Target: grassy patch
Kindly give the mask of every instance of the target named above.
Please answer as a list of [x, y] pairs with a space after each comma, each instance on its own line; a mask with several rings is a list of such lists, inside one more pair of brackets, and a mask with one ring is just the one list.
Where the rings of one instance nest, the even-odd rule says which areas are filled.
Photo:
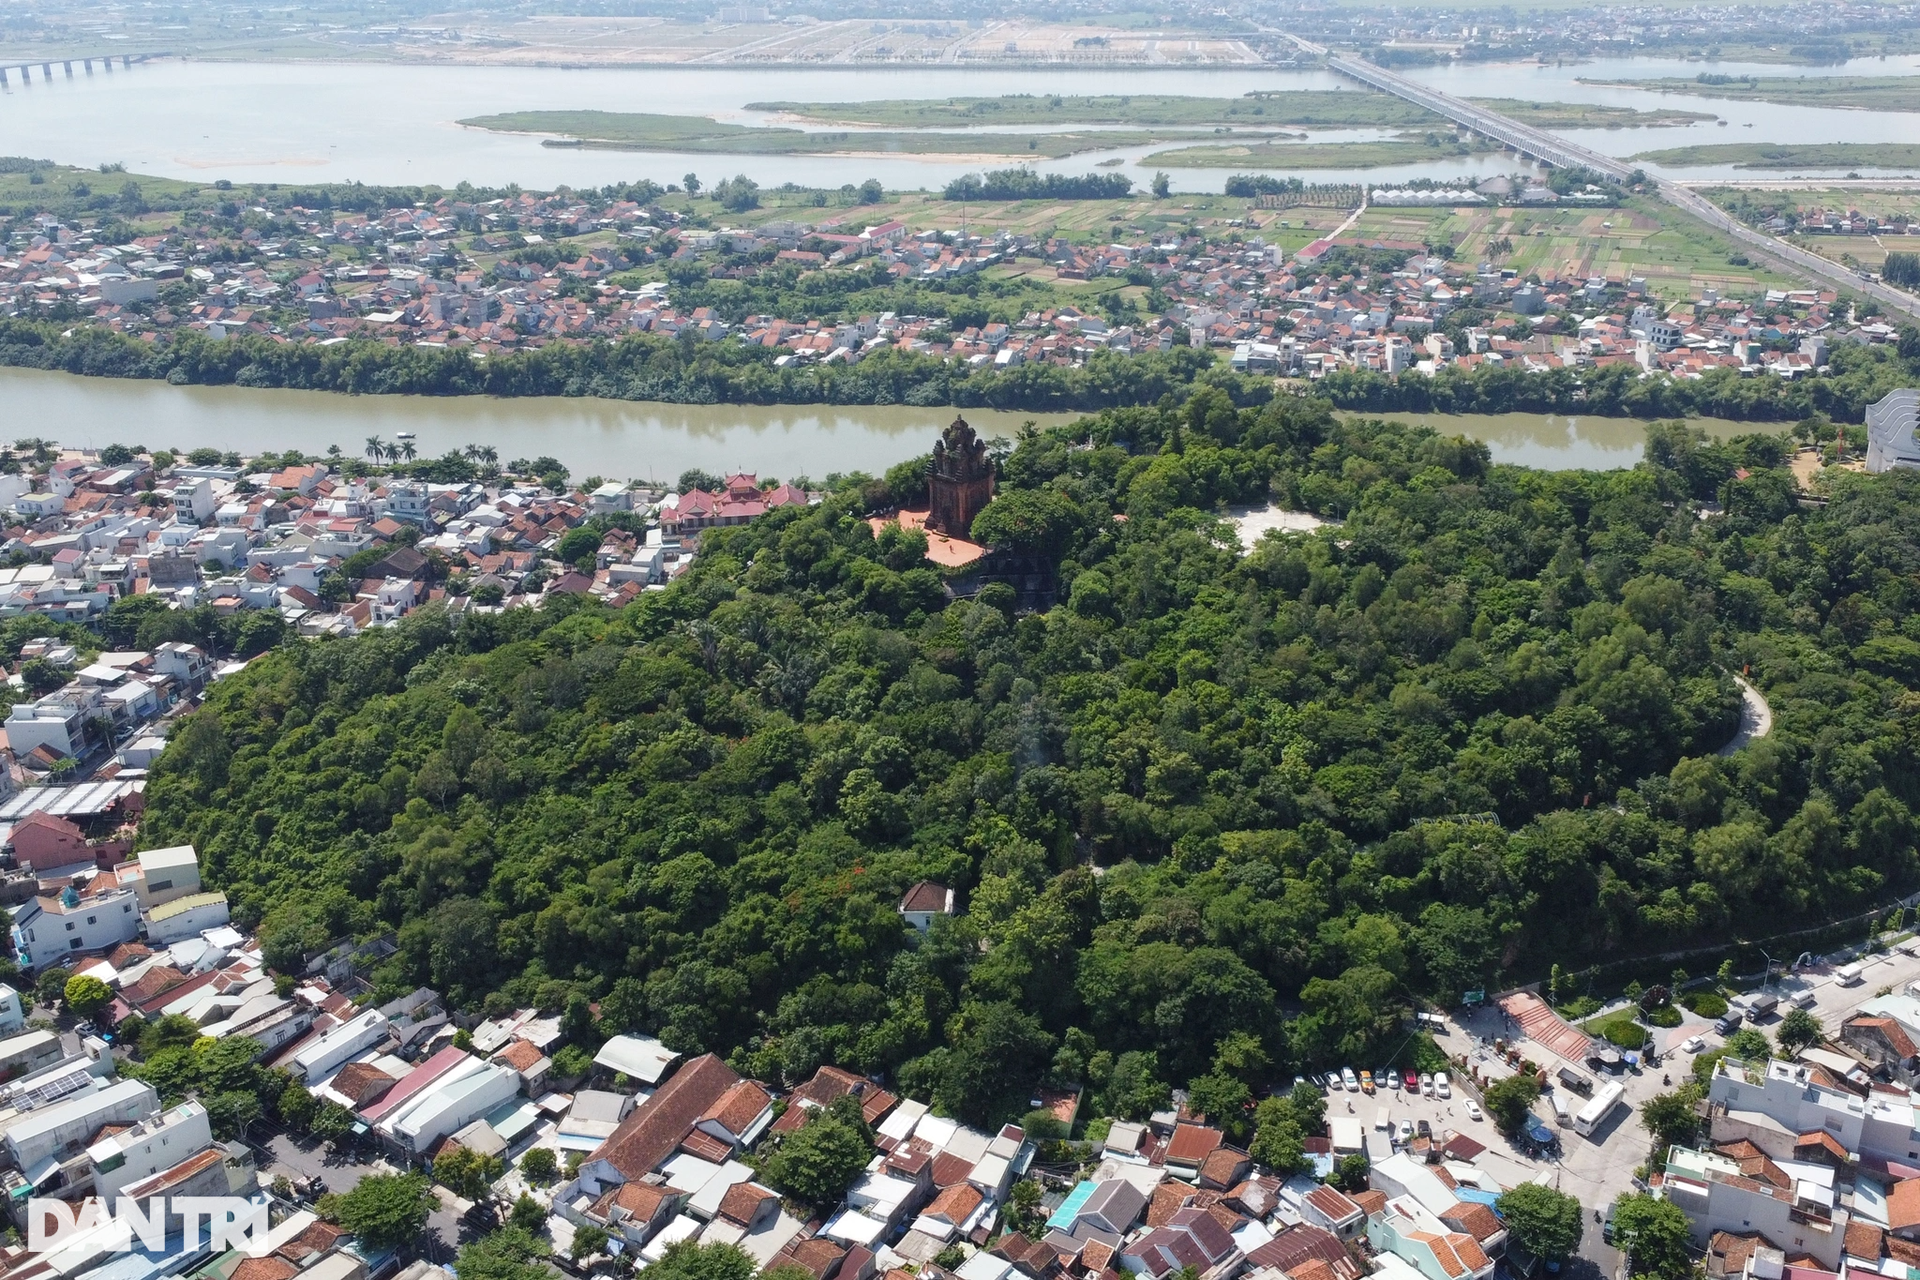
[[1743, 169], [1793, 170], [1798, 169], [1855, 169], [1859, 168], [1920, 169], [1920, 143], [1838, 143], [1795, 145], [1760, 143], [1732, 143], [1724, 144], [1702, 144], [1641, 152], [1630, 159], [1667, 166], [1729, 165]]
[[1142, 161], [1142, 165], [1175, 168], [1304, 169], [1354, 169], [1419, 163], [1488, 151], [1490, 146], [1462, 141], [1451, 130], [1401, 136], [1393, 140], [1341, 143], [1217, 143], [1154, 153]]
[[1452, 260], [1467, 264], [1490, 260], [1523, 276], [1536, 272], [1583, 278], [1590, 275], [1644, 276], [1654, 293], [1672, 300], [1697, 298], [1703, 288], [1714, 288], [1726, 296], [1753, 296], [1786, 283], [1785, 278], [1762, 266], [1735, 266], [1727, 260], [1736, 247], [1726, 236], [1686, 214], [1658, 201], [1633, 198], [1620, 208], [1600, 210], [1519, 208], [1488, 206], [1454, 209], [1372, 208], [1354, 227], [1354, 234], [1365, 237], [1453, 244]]
[[1920, 78], [1904, 76], [1869, 77], [1861, 76], [1759, 77], [1733, 79], [1704, 73], [1701, 78], [1662, 78], [1631, 80], [1581, 79], [1581, 83], [1621, 86], [1719, 99], [1758, 101], [1808, 106], [1908, 112], [1920, 111]]
[[1033, 125], [1210, 126], [1224, 124], [1257, 128], [1271, 125], [1354, 126], [1389, 126], [1432, 123], [1438, 116], [1384, 93], [1318, 90], [1265, 92], [1234, 99], [1151, 94], [1083, 96], [1021, 94], [1001, 96], [815, 103], [792, 101], [750, 102], [747, 109], [783, 113], [813, 122], [928, 128]]
[[1591, 1035], [1598, 1037], [1620, 1048], [1631, 1051], [1643, 1048], [1649, 1039], [1647, 1030], [1634, 1020], [1630, 1015], [1622, 1013], [1584, 1024], [1583, 1029]]
[[1559, 1006], [1557, 1010], [1562, 1017], [1570, 1021], [1577, 1021], [1591, 1016], [1599, 1010], [1601, 1002], [1592, 996], [1582, 996]]
[[1702, 990], [1683, 994], [1680, 998], [1681, 1005], [1698, 1016], [1709, 1018], [1717, 1018], [1725, 1015], [1729, 1007], [1727, 1001], [1715, 992]]
[[1191, 139], [1200, 135], [1186, 131], [1113, 131], [1034, 134], [963, 134], [930, 132], [823, 131], [732, 124], [703, 117], [593, 111], [525, 111], [467, 118], [457, 123], [490, 131], [550, 134], [587, 148], [734, 155], [871, 153], [884, 154], [977, 155], [1058, 159], [1076, 153]]
[[1645, 1022], [1653, 1027], [1671, 1028], [1680, 1026], [1684, 1019], [1679, 1009], [1668, 1004], [1644, 1012], [1642, 1016]]
[[1477, 98], [1469, 100], [1525, 124], [1542, 128], [1574, 128], [1673, 127], [1716, 118], [1713, 114], [1672, 108], [1645, 110], [1617, 106], [1529, 101], [1507, 98]]

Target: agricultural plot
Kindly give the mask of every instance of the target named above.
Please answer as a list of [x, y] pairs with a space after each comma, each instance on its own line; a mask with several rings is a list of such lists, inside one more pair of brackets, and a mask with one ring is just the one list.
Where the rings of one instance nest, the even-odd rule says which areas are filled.
[[1449, 210], [1372, 209], [1357, 223], [1354, 234], [1389, 239], [1453, 244], [1453, 260], [1468, 263], [1491, 261], [1519, 272], [1577, 278], [1593, 275], [1644, 276], [1655, 293], [1672, 298], [1696, 297], [1708, 287], [1728, 296], [1753, 294], [1788, 282], [1764, 267], [1729, 261], [1739, 255], [1734, 245], [1712, 229], [1659, 206], [1636, 203], [1629, 207], [1606, 210], [1553, 210], [1514, 208], [1480, 208]]

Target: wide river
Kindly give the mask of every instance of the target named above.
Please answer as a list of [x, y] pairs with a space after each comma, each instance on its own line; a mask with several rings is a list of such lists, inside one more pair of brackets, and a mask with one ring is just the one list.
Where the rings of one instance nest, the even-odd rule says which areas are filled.
[[[546, 148], [539, 139], [463, 128], [458, 118], [515, 110], [580, 109], [707, 115], [748, 124], [765, 118], [744, 105], [767, 100], [835, 101], [1045, 92], [1237, 96], [1256, 89], [1356, 89], [1329, 72], [1252, 68], [1208, 70], [983, 70], [957, 67], [600, 69], [169, 61], [23, 86], [17, 73], [0, 93], [0, 154], [24, 154], [85, 166], [118, 161], [135, 173], [234, 181], [517, 184], [535, 189], [643, 178], [675, 183], [691, 169], [708, 180], [743, 171], [763, 185], [835, 186], [876, 177], [891, 189], [934, 188], [984, 163], [905, 156], [717, 156]], [[1697, 142], [1909, 142], [1920, 137], [1920, 114], [1865, 112], [1718, 100], [1578, 84], [1578, 78], [1692, 77], [1704, 68], [1731, 75], [1920, 74], [1920, 57], [1908, 56], [1813, 68], [1641, 58], [1561, 66], [1480, 63], [1415, 70], [1409, 74], [1463, 95], [1693, 109], [1721, 118], [1677, 129], [1567, 130], [1567, 136], [1615, 156]], [[1303, 171], [1311, 180], [1396, 182], [1418, 177], [1484, 176], [1525, 167], [1511, 155], [1493, 153], [1399, 167]], [[1107, 159], [1145, 183], [1144, 157], [1171, 144], [1098, 151], [1038, 165], [1044, 170], [1081, 173]], [[1171, 175], [1179, 191], [1219, 191], [1228, 171], [1185, 169]], [[1315, 130], [1315, 142], [1387, 137], [1392, 130]], [[1706, 168], [1663, 171], [1674, 177], [1754, 176], [1751, 171]]]
[[[579, 476], [671, 481], [688, 467], [820, 480], [832, 472], [878, 471], [927, 450], [954, 409], [900, 407], [689, 406], [593, 399], [372, 396], [219, 387], [177, 387], [154, 381], [87, 378], [29, 370], [0, 369], [0, 402], [8, 437], [41, 436], [70, 447], [97, 448], [113, 443], [181, 450], [211, 447], [244, 453], [295, 448], [317, 455], [336, 445], [348, 456], [360, 455], [370, 435], [392, 443], [409, 430], [421, 455], [432, 456], [471, 444], [496, 448], [502, 461], [550, 454]], [[1485, 441], [1498, 461], [1550, 468], [1630, 467], [1642, 455], [1643, 423], [1629, 419], [1522, 414], [1487, 415], [1383, 414]], [[1012, 436], [1026, 420], [1049, 426], [1077, 415], [966, 410], [963, 415], [985, 436]], [[1770, 428], [1703, 418], [1699, 423], [1717, 436]]]

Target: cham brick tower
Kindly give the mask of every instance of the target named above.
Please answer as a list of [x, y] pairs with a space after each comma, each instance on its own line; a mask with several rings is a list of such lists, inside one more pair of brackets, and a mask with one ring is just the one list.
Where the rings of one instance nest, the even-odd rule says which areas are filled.
[[970, 539], [973, 519], [994, 497], [994, 468], [984, 443], [964, 418], [957, 416], [934, 445], [928, 476], [930, 505], [926, 526], [951, 538]]

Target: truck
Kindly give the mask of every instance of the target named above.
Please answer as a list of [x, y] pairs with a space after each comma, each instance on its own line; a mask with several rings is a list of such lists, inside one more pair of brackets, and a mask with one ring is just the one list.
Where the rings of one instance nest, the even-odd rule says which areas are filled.
[[1779, 1003], [1777, 995], [1764, 991], [1757, 991], [1748, 994], [1741, 998], [1740, 1003], [1744, 1009], [1748, 1021], [1756, 1023], [1771, 1015], [1777, 1010]]
[[1625, 1092], [1623, 1084], [1616, 1081], [1603, 1086], [1595, 1095], [1574, 1117], [1574, 1130], [1582, 1136], [1591, 1136], [1611, 1115], [1615, 1108], [1621, 1105]]
[[1557, 1080], [1567, 1088], [1583, 1095], [1588, 1094], [1593, 1087], [1590, 1079], [1570, 1066], [1561, 1066], [1557, 1073]]

